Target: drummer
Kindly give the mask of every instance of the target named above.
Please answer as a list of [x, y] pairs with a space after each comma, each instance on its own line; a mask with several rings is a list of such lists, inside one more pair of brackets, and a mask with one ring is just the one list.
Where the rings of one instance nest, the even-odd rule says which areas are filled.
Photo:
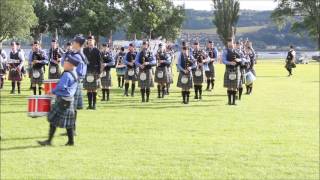
[[74, 146], [74, 140], [73, 129], [75, 126], [75, 117], [74, 100], [74, 96], [76, 92], [78, 84], [78, 78], [77, 73], [75, 68], [80, 62], [80, 58], [73, 58], [73, 56], [68, 56], [64, 62], [64, 71], [55, 89], [52, 90], [52, 92], [56, 97], [56, 101], [48, 115], [48, 121], [50, 124], [49, 132], [49, 136], [47, 140], [43, 141], [37, 141], [42, 146], [50, 146], [57, 127], [66, 128], [68, 137], [68, 142], [64, 145], [69, 146]]
[[25, 59], [21, 52], [19, 52], [17, 47], [16, 42], [11, 42], [11, 51], [9, 56], [10, 60], [8, 61], [9, 67], [9, 78], [7, 79], [11, 80], [12, 84], [12, 89], [10, 93], [11, 94], [15, 94], [15, 89], [17, 83], [18, 90], [18, 94], [22, 93], [21, 92], [21, 81], [23, 76], [22, 71], [22, 69], [24, 62]]

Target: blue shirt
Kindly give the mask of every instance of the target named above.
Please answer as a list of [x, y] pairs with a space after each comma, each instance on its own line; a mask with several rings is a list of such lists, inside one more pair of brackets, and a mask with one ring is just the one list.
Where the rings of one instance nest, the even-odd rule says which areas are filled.
[[87, 72], [87, 65], [84, 60], [85, 56], [81, 51], [79, 52], [66, 52], [63, 56], [61, 60], [61, 64], [63, 65], [66, 58], [75, 59], [79, 62], [81, 62], [77, 65], [76, 69], [76, 72], [79, 79], [81, 79], [85, 78], [85, 76]]
[[71, 72], [66, 72], [66, 71], [62, 74], [58, 83], [57, 84], [56, 88], [53, 89], [52, 92], [54, 94], [57, 96], [66, 97], [72, 97], [74, 96], [77, 89], [77, 74], [75, 68], [72, 72], [73, 73], [75, 77], [71, 74]]
[[[149, 65], [154, 66], [152, 65], [156, 65], [156, 59], [153, 53], [150, 52], [151, 56], [150, 57]], [[144, 51], [140, 51], [136, 56], [135, 58], [135, 62], [136, 66], [140, 67], [142, 64], [140, 64], [139, 60], [140, 54]]]
[[227, 49], [224, 49], [222, 55], [222, 60], [223, 64], [230, 65], [231, 65], [231, 61], [228, 61], [227, 58], [228, 53]]

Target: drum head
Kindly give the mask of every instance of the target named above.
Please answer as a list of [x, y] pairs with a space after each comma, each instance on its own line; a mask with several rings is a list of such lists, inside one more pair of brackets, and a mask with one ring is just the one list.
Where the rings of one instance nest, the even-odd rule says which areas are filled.
[[49, 71], [50, 71], [51, 74], [53, 74], [57, 72], [57, 68], [55, 66], [51, 66]]
[[128, 74], [129, 76], [133, 76], [134, 74], [134, 70], [130, 69], [129, 71], [128, 69]]
[[157, 76], [159, 78], [163, 78], [164, 74], [163, 71], [158, 71]]
[[236, 78], [236, 74], [234, 73], [230, 73], [229, 76], [229, 80], [235, 80]]
[[189, 80], [190, 79], [186, 76], [182, 76], [181, 81], [182, 84], [187, 84]]
[[39, 78], [40, 76], [40, 72], [36, 70], [35, 69], [32, 73], [33, 78]]
[[86, 78], [87, 82], [91, 82], [90, 83], [94, 81], [94, 76], [92, 75], [88, 75]]
[[202, 74], [201, 70], [197, 69], [195, 72], [195, 75], [198, 77], [202, 75]]
[[146, 79], [146, 73], [142, 72], [140, 75], [140, 80], [145, 81]]

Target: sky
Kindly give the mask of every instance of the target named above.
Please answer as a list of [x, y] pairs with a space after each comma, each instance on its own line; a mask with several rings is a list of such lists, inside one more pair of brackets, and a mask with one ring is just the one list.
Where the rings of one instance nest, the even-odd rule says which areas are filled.
[[[274, 0], [240, 0], [240, 9], [262, 10], [272, 10], [276, 8], [277, 4]], [[173, 4], [179, 5], [185, 3], [185, 5], [186, 9], [205, 10], [212, 10], [212, 0], [171, 0], [175, 3]]]

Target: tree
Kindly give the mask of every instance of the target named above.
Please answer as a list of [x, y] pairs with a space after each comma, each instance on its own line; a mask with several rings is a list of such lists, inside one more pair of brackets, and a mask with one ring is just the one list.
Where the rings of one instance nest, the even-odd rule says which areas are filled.
[[48, 8], [45, 4], [45, 0], [34, 0], [33, 4], [33, 8], [35, 13], [38, 18], [38, 24], [31, 29], [31, 36], [32, 36], [34, 40], [39, 40], [42, 33], [46, 33], [48, 29], [49, 25], [49, 13]]
[[27, 0], [19, 1], [19, 3], [16, 2], [18, 1], [8, 0], [0, 0], [0, 43], [6, 39], [9, 38], [24, 38], [29, 36], [30, 34], [30, 28], [36, 25], [37, 25], [37, 18], [33, 10], [33, 8], [32, 4], [33, 4], [32, 0]]
[[214, 17], [213, 22], [217, 28], [217, 33], [222, 42], [226, 45], [227, 45], [227, 39], [232, 38], [234, 38], [236, 33], [236, 25], [238, 21], [239, 17], [239, 15], [240, 5], [239, 0], [213, 0], [214, 8]]
[[320, 6], [320, 1], [318, 0], [274, 0], [278, 2], [278, 6], [273, 12], [271, 18], [280, 26], [284, 24], [285, 24], [288, 19], [288, 17], [291, 17], [290, 21], [294, 21], [294, 22], [291, 29], [296, 32], [298, 32], [302, 30], [307, 30], [309, 33], [310, 37], [317, 39], [318, 43], [318, 48], [320, 51], [320, 10], [319, 12]]

